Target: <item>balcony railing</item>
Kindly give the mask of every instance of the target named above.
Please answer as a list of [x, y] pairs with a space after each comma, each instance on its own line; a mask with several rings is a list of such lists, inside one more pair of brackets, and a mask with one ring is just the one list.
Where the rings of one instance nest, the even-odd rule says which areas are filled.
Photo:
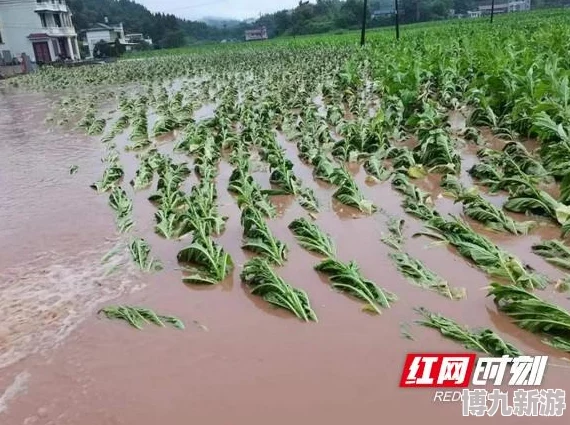
[[65, 1], [53, 0], [36, 0], [36, 4], [35, 11], [38, 12], [43, 12], [47, 11], [56, 12], [68, 12], [68, 7]]

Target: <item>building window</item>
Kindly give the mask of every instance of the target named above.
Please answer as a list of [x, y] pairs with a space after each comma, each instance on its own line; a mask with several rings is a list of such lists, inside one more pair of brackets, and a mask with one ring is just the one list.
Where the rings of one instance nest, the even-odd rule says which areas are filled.
[[42, 27], [46, 28], [47, 26], [46, 17], [45, 13], [41, 13], [39, 14], [41, 21]]
[[2, 34], [0, 30], [0, 44], [3, 44]]
[[62, 20], [61, 22], [60, 14], [54, 14], [55, 25], [58, 27], [62, 27]]

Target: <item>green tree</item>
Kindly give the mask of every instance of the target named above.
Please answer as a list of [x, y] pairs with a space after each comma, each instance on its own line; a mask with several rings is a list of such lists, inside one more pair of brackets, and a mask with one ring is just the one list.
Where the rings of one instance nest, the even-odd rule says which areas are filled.
[[172, 48], [181, 47], [185, 45], [185, 36], [184, 32], [180, 29], [176, 29], [172, 30], [167, 30], [164, 36], [159, 43], [160, 47], [165, 48]]
[[454, 0], [453, 4], [453, 8], [455, 11], [455, 13], [462, 14], [464, 14], [468, 11], [475, 10], [476, 8], [476, 2], [473, 0]]
[[118, 57], [125, 53], [126, 47], [120, 43], [119, 37], [117, 37], [114, 43], [112, 51], [112, 56]]
[[[364, 8], [364, 2], [361, 0], [348, 0], [342, 4], [337, 20], [337, 26], [344, 28], [348, 28], [355, 27], [360, 25], [362, 21], [362, 15]], [[366, 11], [367, 17], [368, 21], [370, 17], [370, 8], [368, 7]]]
[[288, 11], [279, 11], [273, 15], [274, 28], [275, 34], [279, 35], [283, 34], [288, 30], [291, 25], [291, 18], [289, 15]]
[[138, 42], [136, 46], [133, 46], [133, 51], [145, 51], [152, 50], [153, 48], [153, 46], [143, 40], [144, 41]]
[[93, 51], [93, 56], [96, 58], [106, 58], [111, 56], [112, 52], [111, 46], [110, 45], [107, 41], [101, 40], [95, 44]]

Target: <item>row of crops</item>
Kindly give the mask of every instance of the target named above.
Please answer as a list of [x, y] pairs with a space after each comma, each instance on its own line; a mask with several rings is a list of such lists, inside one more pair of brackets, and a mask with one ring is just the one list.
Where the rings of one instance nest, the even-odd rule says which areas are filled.
[[[567, 278], [556, 282], [473, 228], [476, 221], [495, 233], [518, 239], [546, 228], [557, 228], [558, 237], [532, 245], [533, 252], [562, 270], [570, 269], [570, 250], [564, 240], [570, 232], [570, 96], [569, 76], [570, 16], [565, 11], [500, 18], [495, 25], [477, 21], [410, 29], [397, 45], [386, 31], [373, 33], [367, 48], [357, 49], [349, 38], [329, 37], [207, 50], [196, 53], [145, 58], [89, 68], [51, 69], [15, 81], [19, 85], [32, 90], [60, 89], [65, 92], [51, 118], [53, 124], [76, 125], [88, 134], [101, 137], [105, 170], [91, 188], [108, 197], [115, 214], [117, 231], [129, 235], [132, 260], [145, 272], [156, 272], [164, 267], [145, 240], [139, 237], [133, 217], [133, 194], [146, 191], [154, 209], [154, 231], [164, 239], [186, 242], [176, 257], [182, 268], [182, 282], [191, 285], [217, 285], [229, 277], [236, 269], [232, 256], [219, 241], [229, 219], [220, 213], [218, 192], [230, 191], [241, 215], [242, 249], [251, 255], [239, 272], [242, 281], [254, 294], [306, 321], [318, 321], [307, 291], [280, 277], [279, 268], [288, 261], [289, 248], [269, 227], [277, 215], [275, 197], [293, 198], [307, 214], [286, 224], [302, 248], [320, 257], [313, 269], [328, 277], [331, 287], [362, 303], [364, 311], [378, 315], [398, 301], [398, 296], [363, 275], [357, 259], [339, 258], [332, 236], [318, 224], [318, 213], [331, 207], [294, 172], [297, 161], [311, 168], [313, 179], [333, 189], [332, 198], [363, 219], [372, 215], [382, 216], [387, 230], [378, 244], [387, 244], [395, 268], [413, 284], [457, 303], [466, 297], [466, 288], [450, 284], [405, 249], [404, 218], [423, 223], [421, 235], [445, 242], [453, 251], [489, 276], [488, 293], [500, 311], [522, 329], [541, 335], [544, 343], [570, 353], [570, 313], [563, 307]], [[521, 352], [490, 329], [474, 330], [427, 309], [418, 309], [423, 325], [437, 329], [445, 336], [489, 355], [515, 355]], [[360, 166], [373, 186], [389, 185], [401, 195], [405, 216], [388, 216], [379, 205], [367, 198], [354, 175]], [[422, 182], [437, 175], [444, 194], [463, 206], [463, 217], [442, 214], [431, 192], [422, 189]], [[122, 306], [108, 310], [109, 316], [125, 318], [138, 327], [144, 322], [182, 324], [173, 318]], [[133, 181], [124, 181], [123, 151], [136, 152], [139, 168]], [[459, 129], [452, 127], [449, 117], [459, 110], [468, 117], [467, 126]], [[254, 157], [269, 170], [269, 183], [256, 180]], [[222, 162], [232, 167], [228, 185], [220, 188], [219, 173]], [[477, 151], [477, 162], [466, 170], [464, 157], [467, 150]], [[185, 185], [191, 175], [197, 181], [188, 191]], [[289, 155], [288, 144], [295, 145], [296, 159]], [[212, 113], [200, 118], [199, 111], [209, 107]]]

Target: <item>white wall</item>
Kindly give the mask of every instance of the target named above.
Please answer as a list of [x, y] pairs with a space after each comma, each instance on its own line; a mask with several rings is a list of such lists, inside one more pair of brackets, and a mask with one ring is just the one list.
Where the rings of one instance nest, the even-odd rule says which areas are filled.
[[102, 29], [97, 31], [91, 30], [86, 33], [86, 37], [90, 56], [93, 56], [93, 51], [95, 46], [98, 42], [102, 40], [110, 42], [111, 41], [115, 41], [117, 35], [113, 31]]
[[[9, 50], [13, 56], [20, 57], [22, 53], [26, 53], [35, 62], [35, 55], [32, 42], [27, 37], [33, 33], [44, 33], [55, 36], [64, 37], [76, 37], [75, 29], [68, 25], [73, 22], [69, 13], [66, 18], [64, 9], [60, 12], [62, 15], [62, 28], [56, 27], [52, 12], [46, 12], [46, 24], [48, 28], [42, 26], [42, 22], [39, 14], [35, 12], [37, 4], [35, 0], [21, 0], [18, 2], [0, 2], [0, 17], [2, 32], [3, 44], [0, 44], [0, 51]], [[57, 59], [57, 53], [53, 48], [53, 44], [50, 39], [48, 44], [52, 61]]]
[[41, 33], [46, 31], [42, 27], [39, 15], [34, 11], [36, 4], [35, 0], [23, 0], [18, 4], [8, 4], [2, 5], [0, 2], [0, 13], [2, 24], [2, 36], [4, 43], [0, 45], [0, 50], [10, 50], [13, 56], [19, 56], [24, 52], [34, 60], [35, 57], [32, 44], [27, 37], [32, 33]]

